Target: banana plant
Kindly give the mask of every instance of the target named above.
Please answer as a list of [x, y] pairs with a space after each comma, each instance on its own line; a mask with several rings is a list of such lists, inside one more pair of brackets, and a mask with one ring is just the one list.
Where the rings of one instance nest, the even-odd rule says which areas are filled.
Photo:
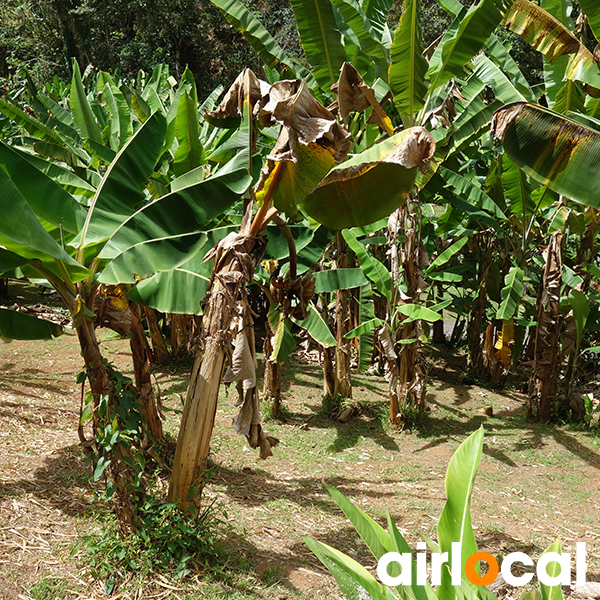
[[[3, 269], [17, 266], [26, 276], [45, 279], [57, 290], [71, 314], [80, 343], [92, 394], [92, 420], [96, 436], [106, 429], [101, 415], [117, 410], [119, 385], [112, 370], [103, 358], [92, 324], [96, 319], [94, 301], [102, 283], [134, 285], [142, 278], [186, 264], [201, 251], [215, 220], [237, 202], [252, 180], [247, 169], [248, 159], [240, 156], [235, 147], [208, 176], [196, 165], [203, 160], [193, 116], [188, 118], [190, 96], [197, 107], [193, 83], [185, 79], [178, 90], [162, 87], [162, 94], [148, 95], [149, 101], [167, 101], [172, 94], [177, 110], [153, 111], [142, 121], [120, 101], [121, 90], [110, 76], [101, 73], [101, 95], [85, 94], [79, 69], [75, 66], [68, 106], [39, 94], [38, 102], [47, 104], [46, 123], [19, 108], [15, 103], [4, 102], [0, 109], [14, 121], [13, 135], [0, 143], [0, 179], [3, 218], [0, 230]], [[131, 448], [126, 439], [117, 439], [107, 464], [114, 483], [115, 507], [124, 536], [136, 528]], [[138, 310], [131, 312], [131, 350], [144, 358], [134, 370], [146, 425], [151, 440], [159, 440], [163, 430], [152, 390], [147, 359], [147, 344]], [[2, 324], [19, 324], [18, 317], [2, 313]], [[171, 184], [167, 176], [177, 169], [178, 173]]]
[[[210, 122], [227, 124], [236, 121], [241, 129], [256, 131], [255, 114], [262, 127], [279, 129], [278, 140], [266, 158], [258, 182], [245, 199], [241, 227], [218, 243], [206, 256], [215, 258], [203, 320], [204, 352], [196, 358], [185, 404], [175, 456], [169, 498], [198, 507], [226, 353], [223, 337], [234, 326], [235, 338], [231, 380], [240, 381], [241, 409], [234, 426], [246, 434], [251, 445], [260, 447], [262, 456], [268, 456], [276, 440], [264, 434], [258, 420], [256, 382], [253, 370], [254, 344], [243, 288], [250, 282], [268, 244], [264, 232], [270, 221], [283, 212], [289, 219], [303, 213], [327, 226], [340, 229], [367, 223], [394, 210], [414, 184], [418, 169], [426, 165], [434, 150], [433, 139], [424, 128], [407, 129], [345, 161], [351, 144], [349, 132], [310, 92], [305, 82], [284, 80], [266, 87], [248, 70], [240, 75], [217, 109], [209, 114]], [[307, 297], [304, 292], [311, 282], [291, 272], [276, 285], [284, 314], [295, 315], [306, 311]], [[371, 201], [373, 189], [386, 190], [377, 203]], [[388, 182], [393, 176], [401, 185], [388, 192]]]

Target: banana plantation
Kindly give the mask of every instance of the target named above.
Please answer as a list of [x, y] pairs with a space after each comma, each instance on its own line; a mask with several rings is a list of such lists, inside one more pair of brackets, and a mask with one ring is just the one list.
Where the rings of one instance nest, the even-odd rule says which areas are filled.
[[[599, 263], [595, 237], [600, 227], [600, 5], [594, 0], [478, 0], [436, 0], [451, 24], [431, 46], [424, 48], [421, 0], [404, 0], [399, 25], [389, 28], [390, 0], [291, 0], [304, 56], [290, 56], [247, 4], [239, 0], [211, 0], [226, 20], [248, 43], [262, 67], [230, 74], [231, 85], [199, 98], [196, 72], [173, 73], [165, 63], [131, 77], [72, 59], [72, 80], [39, 82], [29, 77], [0, 96], [0, 274], [5, 298], [0, 309], [0, 337], [50, 349], [58, 337], [71, 337], [81, 358], [73, 373], [76, 447], [95, 493], [92, 505], [114, 520], [115, 566], [103, 570], [93, 560], [87, 588], [73, 588], [78, 597], [169, 598], [339, 598], [414, 598], [491, 597], [486, 587], [455, 590], [445, 574], [439, 587], [386, 588], [355, 560], [373, 566], [364, 556], [350, 558], [335, 550], [342, 539], [306, 539], [307, 546], [339, 582], [339, 590], [314, 563], [320, 582], [298, 590], [268, 584], [247, 595], [235, 586], [204, 594], [201, 581], [217, 551], [207, 540], [215, 509], [210, 485], [229, 442], [218, 432], [223, 389], [235, 406], [229, 426], [244, 444], [234, 451], [250, 455], [258, 485], [269, 489], [262, 467], [282, 472], [290, 459], [286, 429], [296, 409], [288, 405], [290, 380], [311, 366], [316, 415], [328, 410], [323, 427], [357, 428], [364, 388], [370, 385], [391, 460], [402, 462], [404, 446], [444, 428], [439, 412], [437, 361], [452, 355], [464, 385], [475, 384], [518, 399], [521, 428], [564, 439], [565, 427], [596, 440], [598, 402], [593, 393], [600, 350]], [[480, 429], [453, 456], [446, 485], [448, 503], [437, 526], [440, 547], [450, 549], [456, 503], [464, 502], [467, 526], [474, 474], [485, 447]], [[334, 488], [327, 489], [378, 559], [384, 552], [409, 547], [390, 517], [400, 509], [387, 503], [389, 535]], [[10, 291], [32, 283], [61, 301], [66, 324], [25, 312]], [[166, 525], [161, 558], [148, 559], [143, 584], [128, 575], [142, 554], [140, 545]], [[518, 38], [538, 52], [544, 64], [540, 84], [511, 55], [511, 40]], [[2, 574], [0, 598], [59, 598], [70, 587], [12, 589]], [[179, 407], [174, 411], [162, 391], [175, 371], [182, 381]], [[361, 461], [348, 469], [315, 474], [350, 494], [345, 478]], [[107, 329], [123, 342], [118, 367], [107, 351]], [[483, 416], [455, 434], [457, 445], [480, 426]], [[88, 540], [70, 545], [72, 556], [94, 544]], [[500, 432], [507, 423], [497, 415], [491, 431]], [[588, 464], [600, 464], [597, 453], [587, 449]], [[316, 499], [326, 488], [306, 483]], [[297, 429], [308, 437], [312, 416]], [[434, 466], [445, 471], [450, 453]], [[478, 550], [473, 533], [464, 547]]]

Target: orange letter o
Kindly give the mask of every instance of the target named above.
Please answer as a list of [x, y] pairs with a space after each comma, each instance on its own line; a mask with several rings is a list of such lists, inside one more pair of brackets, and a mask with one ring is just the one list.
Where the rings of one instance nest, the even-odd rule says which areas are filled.
[[[499, 567], [496, 558], [487, 552], [477, 552], [468, 558], [465, 565], [465, 575], [470, 582], [477, 586], [485, 586], [489, 585], [495, 581], [499, 572]], [[480, 576], [475, 570], [475, 564], [483, 559], [488, 565], [488, 571], [484, 576]]]

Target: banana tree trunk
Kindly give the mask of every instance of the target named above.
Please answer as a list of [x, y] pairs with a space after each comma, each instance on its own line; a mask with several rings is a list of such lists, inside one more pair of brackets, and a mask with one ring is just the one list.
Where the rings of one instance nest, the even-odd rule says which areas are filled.
[[[352, 398], [352, 386], [350, 376], [350, 363], [351, 341], [344, 336], [350, 331], [350, 324], [351, 320], [349, 299], [350, 295], [348, 290], [336, 290], [336, 308], [335, 312], [336, 330], [335, 365], [334, 398]], [[340, 232], [336, 235], [337, 255], [335, 263], [335, 268], [346, 268], [348, 247]]]
[[240, 233], [232, 233], [225, 238], [207, 255], [207, 259], [215, 258], [211, 280], [213, 288], [205, 296], [205, 310], [203, 318], [203, 338], [204, 348], [196, 356], [186, 397], [174, 460], [172, 478], [168, 495], [169, 501], [178, 500], [184, 509], [191, 504], [195, 509], [199, 508], [216, 411], [220, 383], [222, 378], [227, 350], [232, 342], [231, 325], [240, 293], [252, 279], [255, 268], [263, 255], [266, 244], [266, 237]]
[[152, 384], [150, 366], [152, 355], [141, 321], [140, 307], [131, 306], [132, 315], [130, 335], [130, 346], [133, 360], [135, 383], [138, 397], [140, 401], [148, 432], [152, 438], [151, 442], [161, 442], [164, 438], [158, 403]]
[[149, 307], [145, 307], [144, 309], [153, 350], [154, 362], [161, 364], [169, 363], [170, 355], [163, 335], [158, 323], [158, 321], [155, 310]]
[[272, 403], [272, 413], [275, 418], [281, 418], [281, 366], [279, 362], [271, 359], [273, 348], [272, 340], [274, 333], [268, 318], [266, 320], [266, 335], [264, 339], [263, 352], [265, 360], [265, 367], [263, 381], [263, 401]]
[[528, 415], [533, 416], [539, 421], [546, 422], [556, 418], [559, 406], [558, 396], [558, 380], [562, 358], [559, 346], [563, 320], [560, 310], [560, 293], [562, 281], [562, 256], [561, 247], [562, 235], [559, 231], [551, 236], [549, 245], [544, 252], [545, 264], [537, 306], [537, 324], [536, 328], [532, 376], [530, 382], [530, 392], [528, 408]]
[[[92, 393], [94, 406], [94, 428], [96, 429], [104, 425], [97, 409], [103, 396], [108, 396], [107, 410], [109, 414], [116, 414], [117, 399], [115, 393], [115, 384], [103, 359], [95, 333], [91, 323], [85, 322], [76, 329]], [[117, 485], [113, 497], [113, 503], [121, 535], [124, 539], [136, 530], [135, 514], [133, 504], [135, 491], [133, 484], [134, 480], [133, 461], [130, 448], [118, 442], [111, 451], [109, 471], [111, 479]]]
[[[417, 340], [411, 343], [403, 345], [399, 358], [398, 389], [398, 395], [401, 406], [410, 406], [417, 411], [420, 420], [423, 416], [425, 409], [426, 383], [421, 367], [421, 357], [419, 337], [422, 333], [422, 327], [419, 319], [401, 326], [401, 340]], [[402, 224], [405, 236], [402, 252], [402, 265], [404, 281], [408, 302], [417, 303], [423, 287], [420, 269], [424, 251], [419, 235], [420, 227], [420, 221], [418, 209], [411, 213], [410, 208], [411, 203], [407, 202], [391, 216], [388, 225], [388, 236], [394, 243], [399, 231], [398, 226], [393, 226], [393, 221], [397, 219], [398, 224]], [[395, 233], [389, 231], [393, 229]]]
[[486, 367], [487, 363], [484, 357], [484, 344], [482, 338], [483, 323], [485, 307], [487, 299], [487, 283], [490, 272], [490, 262], [493, 236], [488, 230], [473, 236], [472, 241], [474, 253], [478, 260], [479, 272], [478, 284], [479, 289], [475, 303], [469, 317], [467, 328], [467, 338], [469, 351], [467, 359], [467, 369], [471, 369], [482, 375], [484, 374], [491, 375]]
[[171, 342], [172, 356], [175, 361], [181, 361], [186, 356], [187, 352], [188, 337], [187, 330], [187, 316], [180, 314], [171, 314]]

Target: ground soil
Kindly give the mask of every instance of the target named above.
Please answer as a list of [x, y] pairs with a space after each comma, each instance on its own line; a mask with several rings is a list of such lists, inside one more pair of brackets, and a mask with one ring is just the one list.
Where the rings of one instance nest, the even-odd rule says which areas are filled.
[[[355, 416], [344, 424], [323, 414], [321, 371], [308, 356], [297, 354], [285, 366], [283, 374], [285, 421], [266, 421], [266, 432], [281, 439], [273, 457], [263, 462], [230, 427], [235, 408], [224, 393], [220, 401], [212, 447], [213, 475], [206, 489], [206, 499], [215, 499], [229, 522], [225, 541], [241, 565], [236, 576], [204, 582], [202, 573], [193, 574], [187, 582], [173, 581], [168, 574], [157, 573], [142, 587], [121, 586], [111, 598], [341, 598], [334, 583], [300, 538], [306, 534], [343, 550], [371, 569], [376, 564], [323, 487], [323, 481], [336, 487], [383, 524], [387, 509], [411, 545], [427, 536], [435, 538], [436, 524], [445, 500], [444, 473], [455, 448], [472, 432], [483, 424], [486, 433], [484, 451], [473, 497], [473, 521], [480, 548], [500, 556], [513, 551], [525, 551], [535, 558], [559, 536], [566, 550], [574, 550], [576, 540], [588, 543], [588, 580], [600, 581], [600, 433], [577, 426], [551, 426], [529, 422], [524, 413], [523, 376], [511, 376], [504, 391], [463, 383], [463, 357], [455, 351], [433, 348], [429, 358], [428, 418], [421, 428], [399, 433], [385, 425], [386, 399], [385, 383], [379, 375], [353, 375]], [[0, 599], [105, 598], [103, 581], [93, 581], [82, 553], [73, 550], [83, 534], [98, 525], [91, 515], [93, 490], [77, 434], [82, 391], [75, 378], [82, 365], [76, 336], [68, 328], [60, 338], [46, 342], [0, 341]], [[175, 367], [154, 373], [166, 408], [179, 409], [189, 370]], [[127, 374], [131, 367], [127, 341], [103, 329], [99, 334], [105, 356]], [[168, 412], [166, 427], [175, 436], [177, 431], [178, 413]], [[11, 301], [53, 303], [47, 298], [29, 298], [26, 292]]]

